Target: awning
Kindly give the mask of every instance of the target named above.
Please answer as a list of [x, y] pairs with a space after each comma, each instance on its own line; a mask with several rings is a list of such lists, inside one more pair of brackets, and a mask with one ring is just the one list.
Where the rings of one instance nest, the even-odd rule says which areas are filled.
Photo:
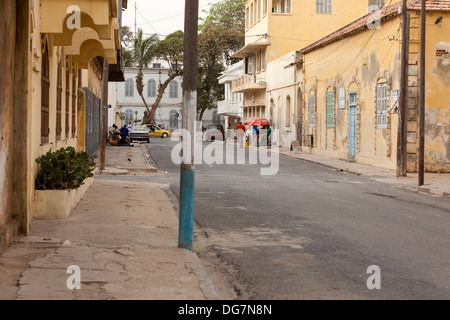
[[246, 45], [238, 51], [231, 57], [236, 58], [246, 58], [249, 54], [254, 53], [260, 49], [267, 47], [267, 46], [271, 44], [268, 42], [258, 42], [254, 43], [250, 43]]

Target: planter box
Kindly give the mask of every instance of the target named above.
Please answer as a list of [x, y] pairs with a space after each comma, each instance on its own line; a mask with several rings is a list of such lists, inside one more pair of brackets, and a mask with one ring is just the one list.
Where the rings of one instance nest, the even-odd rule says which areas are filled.
[[34, 214], [33, 218], [38, 219], [65, 219], [69, 217], [73, 210], [93, 183], [95, 177], [92, 177], [87, 179], [83, 185], [78, 190], [35, 190], [34, 195]]

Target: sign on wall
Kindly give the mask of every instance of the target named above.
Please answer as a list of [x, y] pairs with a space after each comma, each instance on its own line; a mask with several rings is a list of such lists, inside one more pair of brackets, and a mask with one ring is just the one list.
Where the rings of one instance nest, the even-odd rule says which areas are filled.
[[391, 114], [398, 114], [399, 112], [399, 106], [400, 90], [391, 90], [391, 102], [389, 112]]

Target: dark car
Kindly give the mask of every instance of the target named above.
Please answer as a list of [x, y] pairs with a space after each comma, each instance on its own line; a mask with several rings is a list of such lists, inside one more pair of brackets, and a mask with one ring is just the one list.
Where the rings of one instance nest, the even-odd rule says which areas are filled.
[[136, 127], [132, 127], [129, 134], [130, 142], [134, 142], [132, 141], [137, 140], [146, 141], [148, 144], [150, 141], [150, 136], [148, 128], [145, 126], [134, 126]]
[[223, 126], [219, 124], [212, 124], [214, 125], [209, 125], [205, 128], [203, 136], [203, 141], [211, 141], [218, 140], [223, 141], [225, 135]]

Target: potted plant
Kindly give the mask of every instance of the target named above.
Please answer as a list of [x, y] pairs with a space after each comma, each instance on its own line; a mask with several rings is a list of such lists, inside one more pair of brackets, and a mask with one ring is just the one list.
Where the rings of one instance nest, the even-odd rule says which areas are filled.
[[38, 166], [38, 172], [36, 176], [35, 191], [35, 217], [43, 219], [66, 218], [69, 216], [73, 209], [93, 182], [93, 172], [95, 168], [95, 161], [85, 152], [77, 152], [72, 146], [65, 149], [63, 148], [54, 152], [50, 151], [36, 159]]

